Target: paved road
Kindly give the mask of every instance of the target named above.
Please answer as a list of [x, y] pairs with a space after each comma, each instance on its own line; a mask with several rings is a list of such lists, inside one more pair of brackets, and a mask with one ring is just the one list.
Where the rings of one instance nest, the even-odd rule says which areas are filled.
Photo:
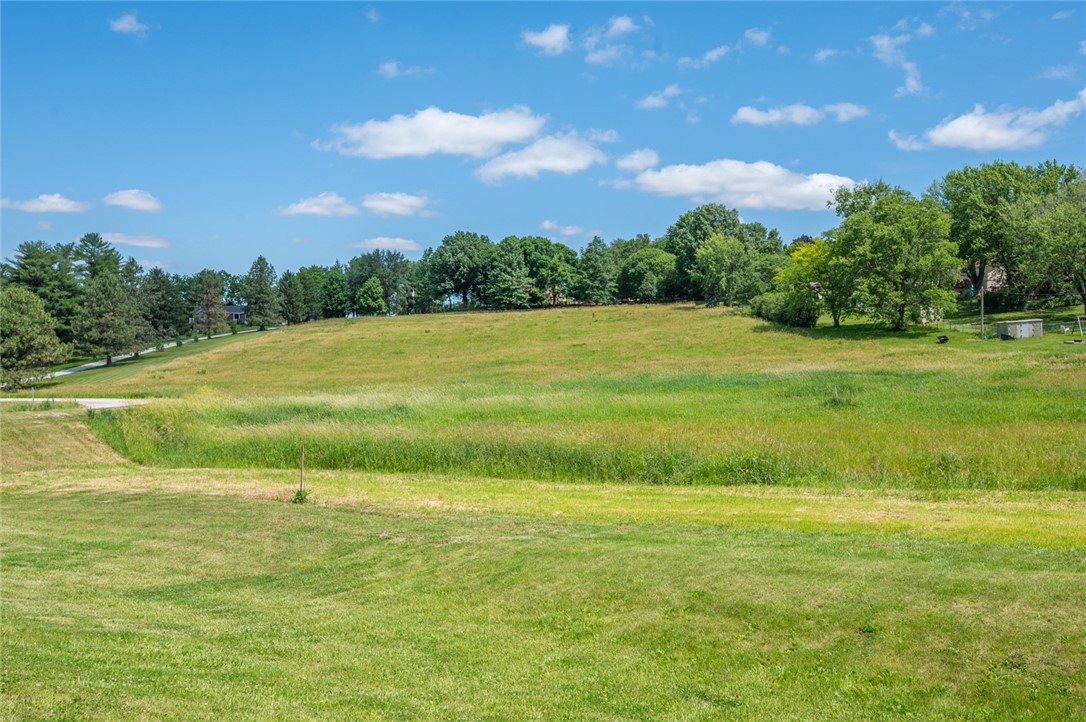
[[[67, 375], [95, 368], [99, 368], [107, 365], [104, 359], [103, 359], [52, 373], [54, 377]], [[131, 358], [133, 354], [126, 354], [113, 357], [113, 361], [119, 361]], [[230, 332], [214, 335], [210, 338], [219, 338], [232, 335], [235, 335]], [[177, 345], [175, 342], [168, 342], [163, 344], [162, 348], [171, 348]], [[140, 352], [145, 354], [157, 351], [159, 347], [153, 347]], [[239, 331], [237, 335], [248, 333], [252, 333], [257, 331], [257, 329], [246, 329], [248, 330]], [[182, 341], [183, 344], [188, 344], [194, 341], [190, 338]], [[202, 337], [201, 340], [206, 340], [206, 337]]]

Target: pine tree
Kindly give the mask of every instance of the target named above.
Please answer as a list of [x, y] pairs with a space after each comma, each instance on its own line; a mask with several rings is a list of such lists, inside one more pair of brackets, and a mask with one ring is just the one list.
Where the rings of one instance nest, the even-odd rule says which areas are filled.
[[105, 357], [107, 365], [111, 365], [113, 357], [135, 349], [141, 329], [142, 319], [135, 301], [116, 274], [105, 272], [90, 280], [86, 289], [82, 310], [75, 327], [75, 334], [79, 348], [90, 355]]
[[490, 304], [500, 308], [512, 309], [530, 307], [532, 284], [524, 260], [522, 251], [519, 245], [503, 241], [498, 247], [488, 275], [487, 290], [487, 298]]
[[45, 305], [34, 293], [20, 286], [5, 283], [0, 292], [0, 379], [9, 389], [23, 386], [34, 380], [47, 378], [51, 366], [62, 362], [70, 356], [70, 346], [61, 343], [52, 329], [55, 323], [46, 310]]
[[279, 292], [276, 286], [276, 274], [273, 268], [262, 255], [254, 261], [244, 282], [245, 297], [248, 305], [247, 317], [250, 324], [258, 326], [260, 330], [264, 330], [271, 325], [278, 325], [282, 319]]
[[308, 320], [304, 289], [300, 276], [288, 270], [281, 275], [278, 285], [281, 301], [282, 313], [288, 324], [296, 324]]
[[193, 311], [194, 330], [198, 329], [209, 338], [216, 333], [226, 328], [226, 317], [223, 305], [223, 282], [221, 277], [216, 271], [205, 269], [195, 275], [192, 280], [192, 297], [195, 307]]

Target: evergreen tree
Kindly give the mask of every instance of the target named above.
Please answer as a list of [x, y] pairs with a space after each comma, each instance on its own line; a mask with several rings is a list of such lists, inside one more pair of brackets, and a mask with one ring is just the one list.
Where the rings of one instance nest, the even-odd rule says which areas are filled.
[[388, 312], [384, 299], [384, 293], [379, 280], [376, 276], [371, 276], [362, 286], [359, 290], [355, 302], [355, 307], [360, 315], [384, 315]]
[[35, 294], [23, 287], [5, 282], [0, 290], [0, 382], [10, 388], [17, 388], [28, 384], [34, 380], [47, 378], [51, 367], [66, 360], [70, 355], [70, 346], [60, 342], [53, 330], [55, 322], [48, 313], [42, 300]]
[[306, 321], [308, 317], [303, 285], [299, 275], [287, 270], [280, 277], [278, 285], [283, 315], [288, 324], [296, 324]]
[[185, 302], [181, 285], [175, 277], [158, 268], [152, 268], [143, 276], [141, 284], [141, 302], [143, 306], [143, 314], [150, 324], [157, 338], [162, 339], [176, 338], [188, 332], [188, 321], [193, 307]]
[[108, 365], [112, 364], [114, 356], [133, 351], [136, 346], [141, 330], [142, 319], [135, 301], [117, 274], [102, 272], [88, 282], [81, 312], [74, 329], [79, 349], [93, 356], [104, 356]]
[[486, 296], [490, 304], [499, 308], [512, 309], [530, 307], [532, 284], [524, 261], [523, 252], [517, 242], [507, 239], [499, 243], [492, 263], [488, 271], [488, 279], [486, 289]]
[[103, 274], [120, 275], [122, 257], [114, 248], [97, 233], [87, 233], [80, 238], [74, 249], [75, 259], [82, 262], [80, 269], [80, 276], [85, 285], [91, 280]]
[[338, 263], [327, 271], [323, 280], [321, 303], [321, 317], [326, 318], [342, 318], [346, 316], [352, 306], [345, 274], [341, 265]]
[[193, 313], [194, 333], [198, 330], [209, 338], [216, 333], [221, 332], [226, 328], [226, 315], [223, 306], [223, 280], [219, 273], [210, 269], [203, 269], [191, 279], [191, 287], [192, 299], [194, 304]]
[[584, 303], [613, 303], [617, 290], [618, 268], [614, 261], [614, 256], [601, 237], [597, 236], [583, 249], [580, 261], [580, 271], [575, 288], [577, 298]]
[[43, 301], [47, 312], [54, 320], [54, 330], [61, 342], [70, 343], [73, 339], [73, 325], [79, 313], [82, 291], [74, 265], [75, 259], [73, 244], [59, 244], [54, 247], [41, 241], [20, 243], [13, 259], [5, 265], [5, 276], [7, 280], [31, 291]]
[[247, 317], [250, 324], [258, 326], [260, 330], [265, 330], [270, 325], [278, 325], [282, 319], [279, 292], [276, 286], [276, 274], [273, 268], [261, 254], [254, 262], [245, 280], [244, 286], [247, 303]]

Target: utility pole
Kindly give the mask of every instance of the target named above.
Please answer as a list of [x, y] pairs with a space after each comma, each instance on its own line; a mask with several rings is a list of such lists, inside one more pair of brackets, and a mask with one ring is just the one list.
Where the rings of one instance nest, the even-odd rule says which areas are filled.
[[985, 329], [985, 304], [984, 300], [985, 294], [985, 286], [986, 268], [982, 273], [980, 283], [980, 333], [982, 341], [986, 340]]

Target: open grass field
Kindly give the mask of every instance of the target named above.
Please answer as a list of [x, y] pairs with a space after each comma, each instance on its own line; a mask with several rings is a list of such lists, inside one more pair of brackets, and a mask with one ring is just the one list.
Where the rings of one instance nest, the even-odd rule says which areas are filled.
[[[0, 404], [0, 708], [9, 719], [313, 719], [1042, 720], [1086, 718], [1086, 443], [1082, 439], [1086, 350], [1056, 338], [985, 344], [958, 333], [942, 346], [927, 331], [889, 338], [866, 326], [789, 333], [724, 311], [661, 306], [328, 322], [260, 334], [104, 379], [97, 370], [66, 379], [62, 396], [162, 395], [150, 405], [108, 413]], [[310, 504], [291, 504], [299, 443], [305, 443]]]
[[952, 331], [950, 344], [935, 344], [936, 330], [892, 336], [865, 325], [787, 331], [726, 310], [674, 305], [589, 308], [502, 314], [462, 314], [332, 321], [290, 328], [109, 378], [88, 372], [64, 381], [64, 395], [164, 395], [173, 399], [138, 409], [96, 415], [91, 425], [118, 450], [139, 463], [173, 466], [294, 468], [302, 443], [312, 468], [457, 473], [504, 478], [682, 484], [783, 483], [842, 488], [901, 488], [1086, 489], [1086, 446], [1083, 441], [1086, 346], [1070, 346], [1058, 334], [1014, 342], [982, 341]]

